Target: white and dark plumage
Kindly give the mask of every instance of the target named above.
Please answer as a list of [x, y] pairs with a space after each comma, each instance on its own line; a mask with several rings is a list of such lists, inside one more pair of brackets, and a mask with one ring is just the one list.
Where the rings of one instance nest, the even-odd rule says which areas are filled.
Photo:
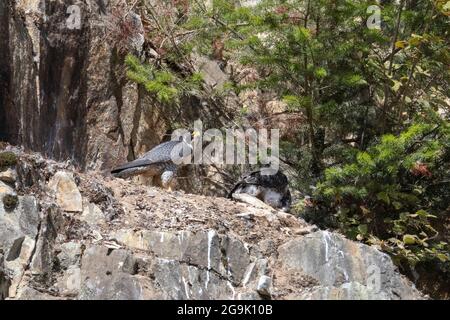
[[[291, 204], [291, 196], [288, 185], [288, 179], [281, 171], [277, 170], [276, 171], [268, 168], [261, 168], [263, 169], [256, 170], [244, 175], [239, 182], [237, 182], [233, 189], [229, 192], [228, 197], [233, 199], [233, 194], [240, 194], [245, 193], [257, 198], [262, 201], [271, 206], [286, 212], [289, 212]], [[267, 174], [263, 174], [262, 170], [270, 170], [265, 172]]]
[[159, 144], [141, 157], [114, 169], [111, 172], [115, 177], [126, 178], [138, 175], [143, 175], [149, 177], [155, 177], [160, 178], [161, 186], [166, 189], [172, 190], [175, 184], [179, 165], [173, 161], [173, 156], [176, 155], [180, 159], [190, 155], [193, 146], [190, 143], [180, 139], [179, 141], [170, 141]]

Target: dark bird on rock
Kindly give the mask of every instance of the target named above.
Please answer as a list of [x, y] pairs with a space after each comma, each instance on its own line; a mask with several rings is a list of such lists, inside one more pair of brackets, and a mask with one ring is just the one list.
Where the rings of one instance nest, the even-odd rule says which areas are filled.
[[191, 155], [193, 149], [192, 144], [182, 137], [180, 140], [161, 143], [139, 158], [114, 169], [111, 172], [115, 177], [126, 178], [138, 175], [143, 175], [147, 177], [160, 178], [161, 186], [165, 189], [171, 191], [176, 183], [177, 172], [183, 160]]
[[275, 208], [286, 212], [290, 212], [291, 200], [291, 195], [289, 190], [287, 177], [279, 170], [275, 170], [268, 168], [261, 168], [263, 169], [256, 170], [244, 175], [241, 179], [228, 194], [228, 198], [233, 198], [233, 194], [241, 194], [243, 193], [248, 194], [258, 199]]

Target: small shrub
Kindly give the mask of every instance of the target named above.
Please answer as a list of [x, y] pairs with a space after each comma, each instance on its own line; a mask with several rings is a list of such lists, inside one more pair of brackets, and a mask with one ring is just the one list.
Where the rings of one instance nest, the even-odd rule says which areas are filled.
[[389, 253], [400, 266], [413, 267], [418, 264], [433, 260], [447, 270], [450, 260], [448, 240], [444, 222], [449, 212], [450, 195], [449, 191], [450, 171], [449, 161], [450, 153], [450, 131], [448, 125], [442, 123], [438, 125], [422, 124], [413, 125], [398, 136], [388, 135], [382, 137], [381, 141], [364, 152], [359, 152], [353, 161], [343, 166], [337, 166], [327, 169], [323, 181], [319, 183], [315, 196], [315, 213], [308, 216], [319, 224], [332, 225], [351, 238], [375, 245]]
[[18, 203], [18, 197], [15, 195], [7, 194], [3, 197], [3, 201], [4, 207], [6, 210], [10, 210], [15, 209]]
[[7, 167], [15, 165], [17, 162], [17, 156], [12, 152], [3, 152], [1, 153], [0, 154], [0, 169], [3, 169]]

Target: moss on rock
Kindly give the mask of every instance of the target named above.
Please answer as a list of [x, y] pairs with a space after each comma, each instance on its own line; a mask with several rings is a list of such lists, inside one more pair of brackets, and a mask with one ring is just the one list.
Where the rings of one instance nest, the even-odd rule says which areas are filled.
[[9, 151], [5, 152], [1, 152], [0, 155], [0, 169], [3, 169], [16, 164], [18, 159], [17, 160], [17, 156], [12, 152]]
[[17, 206], [18, 202], [18, 198], [16, 195], [6, 194], [3, 198], [3, 204], [5, 209], [9, 210], [13, 209]]

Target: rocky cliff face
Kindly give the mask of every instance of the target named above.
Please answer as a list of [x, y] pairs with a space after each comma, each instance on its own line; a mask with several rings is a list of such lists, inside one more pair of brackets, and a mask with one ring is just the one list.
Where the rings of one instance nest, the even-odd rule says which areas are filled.
[[40, 154], [32, 154], [13, 149], [20, 156], [16, 167], [3, 168], [0, 177], [0, 298], [5, 299], [310, 299], [419, 299], [424, 298], [408, 280], [399, 274], [389, 257], [372, 247], [350, 241], [338, 234], [319, 230], [296, 217], [265, 207], [233, 202], [226, 199], [187, 195], [182, 192], [167, 193], [155, 188], [136, 185], [128, 181], [106, 177], [94, 172], [79, 173], [69, 164], [45, 160]]
[[[170, 133], [174, 125], [182, 123], [192, 125], [195, 120], [200, 119], [216, 128], [222, 127], [227, 117], [221, 109], [195, 97], [183, 102], [183, 107], [178, 110], [162, 105], [144, 93], [143, 89], [126, 79], [123, 62], [126, 51], [130, 51], [149, 60], [148, 55], [155, 54], [144, 39], [144, 30], [139, 15], [132, 13], [137, 26], [128, 37], [118, 34], [113, 41], [109, 38], [113, 6], [119, 2], [91, 0], [78, 3], [81, 15], [80, 28], [69, 28], [68, 23], [72, 1], [60, 0], [1, 0], [0, 8], [0, 140], [23, 146], [28, 150], [38, 151], [50, 158], [65, 161], [69, 159], [80, 169], [98, 170], [109, 169], [143, 154], [166, 138], [170, 140]], [[199, 57], [193, 62], [204, 75], [207, 86], [220, 86], [228, 77], [214, 61]], [[185, 179], [181, 187], [192, 192], [216, 194], [225, 192], [214, 188], [213, 184], [203, 187], [209, 180], [197, 179], [194, 184]], [[132, 45], [121, 51], [121, 45], [131, 43]], [[194, 175], [190, 172], [189, 177], [210, 174], [205, 172]]]
[[[114, 0], [109, 2], [90, 0], [78, 3], [81, 15], [80, 28], [69, 28], [68, 23], [72, 1], [57, 0], [53, 1], [33, 0], [22, 1], [2, 0], [0, 6], [0, 140], [21, 145], [31, 150], [39, 151], [51, 158], [63, 160], [72, 159], [76, 165], [84, 169], [100, 169], [109, 168], [145, 152], [165, 138], [175, 118], [191, 122], [199, 118], [213, 120], [220, 126], [221, 116], [212, 108], [199, 108], [200, 101], [186, 101], [181, 114], [176, 110], [167, 109], [143, 94], [138, 86], [127, 81], [124, 72], [123, 60], [124, 56], [117, 47], [118, 43], [108, 41], [108, 26], [115, 21], [108, 21]], [[208, 81], [212, 84], [223, 80], [225, 76], [215, 63], [199, 60], [199, 67], [208, 72]], [[138, 25], [130, 36], [143, 41], [134, 41], [131, 50], [140, 55], [144, 54], [143, 31], [139, 15], [134, 15]], [[131, 40], [123, 38], [125, 42]]]
[[[0, 5], [0, 139], [40, 153], [36, 154], [9, 147], [21, 158], [17, 165], [0, 169], [0, 299], [219, 299], [414, 299], [423, 297], [395, 268], [389, 257], [373, 248], [352, 242], [337, 234], [319, 230], [292, 216], [263, 206], [235, 203], [225, 199], [187, 195], [182, 192], [165, 193], [157, 189], [103, 176], [100, 172], [142, 154], [164, 139], [176, 120], [190, 123], [200, 118], [218, 129], [228, 120], [222, 110], [194, 97], [184, 103], [182, 110], [167, 109], [143, 93], [142, 89], [127, 80], [124, 74], [123, 54], [114, 42], [108, 41], [105, 19], [115, 1], [86, 0], [79, 4], [81, 11], [80, 28], [67, 28], [68, 10], [73, 0], [1, 0]], [[252, 114], [279, 114], [271, 126], [281, 128], [291, 122], [283, 113], [283, 104], [267, 102], [257, 92], [249, 91], [237, 98], [251, 109]], [[197, 56], [193, 62], [204, 75], [207, 87], [219, 87], [228, 78], [216, 62]], [[140, 17], [136, 14], [137, 27], [133, 33], [133, 51], [142, 57], [148, 54]], [[181, 187], [192, 192], [217, 194], [213, 187], [203, 188], [192, 171]], [[228, 97], [227, 106], [232, 108], [234, 97]], [[251, 70], [239, 70], [244, 75], [253, 76]]]

